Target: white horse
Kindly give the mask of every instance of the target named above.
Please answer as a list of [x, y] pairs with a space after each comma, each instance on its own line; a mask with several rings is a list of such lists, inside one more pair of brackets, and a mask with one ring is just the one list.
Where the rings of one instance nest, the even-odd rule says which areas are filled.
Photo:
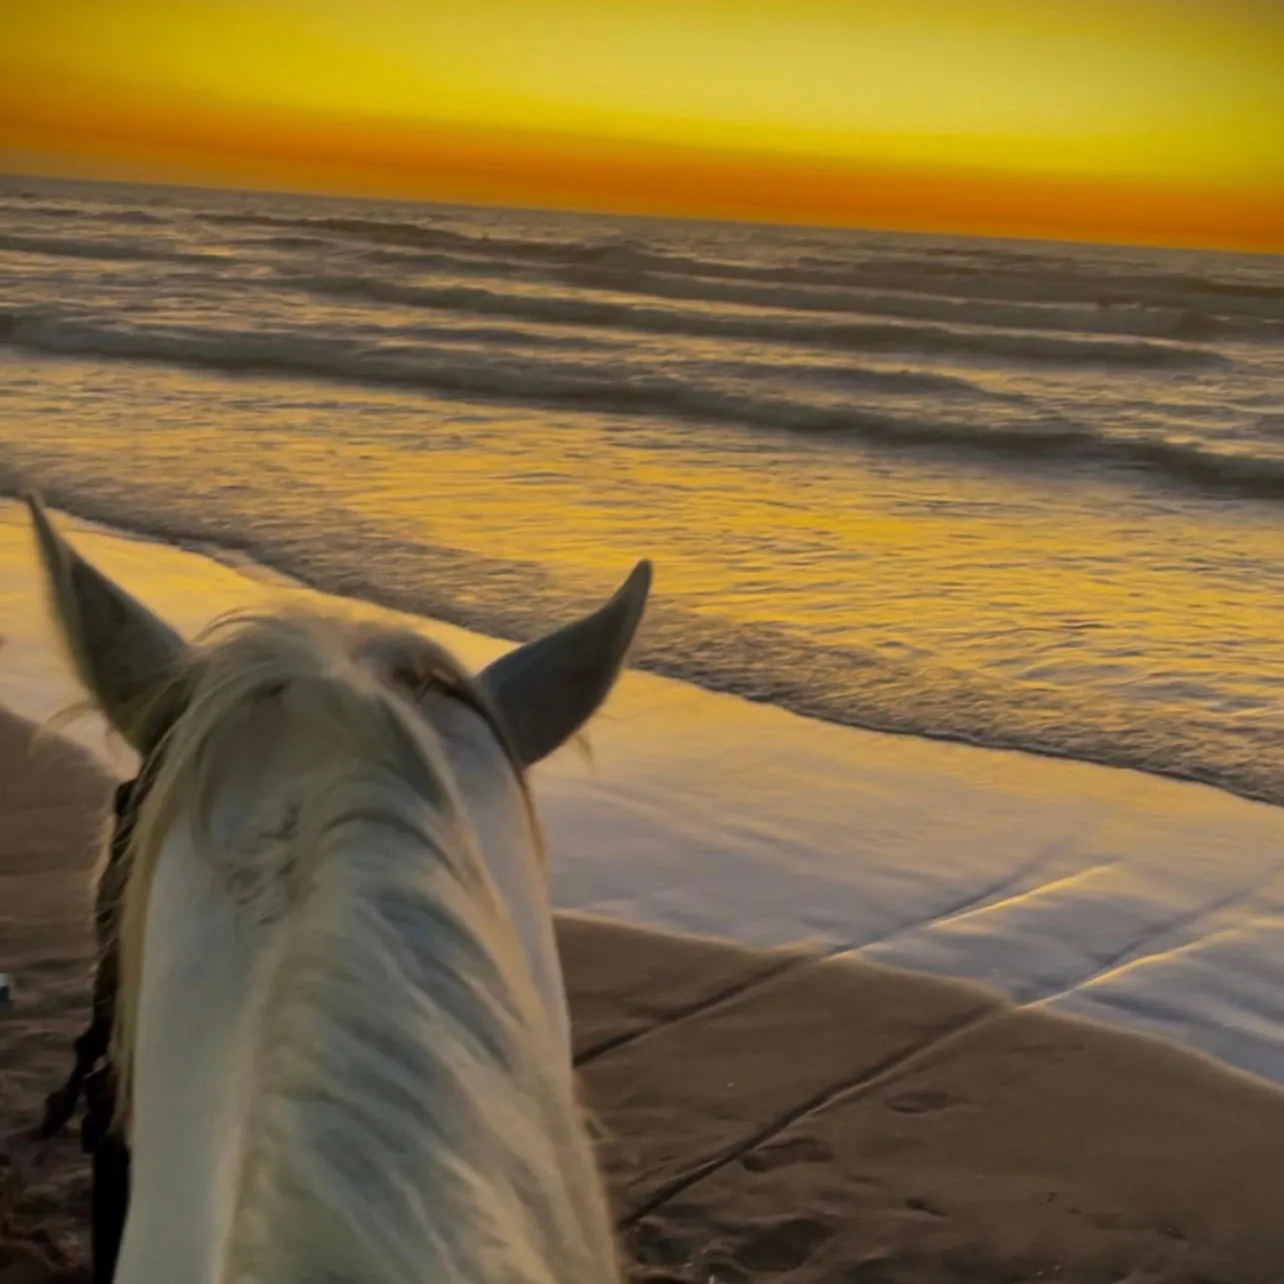
[[69, 548], [34, 499], [30, 508], [54, 614], [80, 681], [110, 723], [153, 765], [127, 862], [119, 937], [121, 976], [114, 1055], [122, 1077], [121, 1117], [133, 1154], [131, 1199], [116, 1284], [616, 1284], [621, 1274], [609, 1208], [573, 1080], [565, 1000], [526, 769], [575, 734], [610, 692], [643, 613], [651, 579], [646, 561], [598, 612], [506, 655], [474, 679], [441, 647], [414, 633], [316, 616], [248, 617], [221, 624], [193, 647]]

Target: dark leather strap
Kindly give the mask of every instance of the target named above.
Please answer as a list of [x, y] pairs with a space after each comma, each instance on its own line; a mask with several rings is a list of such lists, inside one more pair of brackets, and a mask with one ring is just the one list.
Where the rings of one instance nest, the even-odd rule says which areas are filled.
[[117, 787], [114, 800], [115, 819], [107, 866], [100, 882], [94, 920], [99, 958], [94, 975], [91, 1022], [74, 1043], [74, 1064], [63, 1086], [48, 1096], [39, 1134], [47, 1138], [61, 1131], [73, 1118], [83, 1096], [86, 1106], [81, 1128], [82, 1150], [92, 1155], [92, 1247], [94, 1284], [111, 1284], [122, 1238], [129, 1194], [129, 1148], [113, 1125], [116, 1101], [115, 1082], [109, 1056], [119, 972], [116, 945], [116, 927], [127, 852], [141, 792], [140, 777]]

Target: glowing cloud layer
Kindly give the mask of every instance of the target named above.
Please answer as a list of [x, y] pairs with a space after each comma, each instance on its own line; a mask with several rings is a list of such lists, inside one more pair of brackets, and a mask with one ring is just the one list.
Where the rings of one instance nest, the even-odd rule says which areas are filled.
[[0, 50], [0, 165], [250, 182], [368, 192], [902, 226], [934, 226], [1284, 248], [1284, 5], [1262, 0], [750, 0], [169, 0], [0, 0], [7, 12]]

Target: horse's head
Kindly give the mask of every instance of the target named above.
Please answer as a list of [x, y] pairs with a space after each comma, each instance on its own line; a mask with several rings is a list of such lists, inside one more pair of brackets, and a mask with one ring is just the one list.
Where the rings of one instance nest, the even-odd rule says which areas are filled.
[[[178, 633], [80, 556], [55, 529], [38, 500], [28, 500], [54, 619], [80, 682], [107, 720], [142, 755], [150, 754], [178, 712], [195, 653]], [[522, 765], [529, 767], [568, 741], [596, 711], [613, 687], [642, 617], [651, 584], [651, 563], [641, 561], [614, 596], [601, 609], [548, 635], [514, 649], [478, 674], [477, 683], [497, 712]]]
[[119, 1275], [123, 1283], [181, 1276], [195, 1280], [345, 1278], [385, 1282], [457, 1277], [447, 1268], [507, 1240], [515, 1256], [556, 1264], [578, 1254], [584, 1271], [559, 1278], [605, 1278], [610, 1221], [572, 1093], [565, 1007], [525, 770], [578, 733], [613, 688], [645, 608], [652, 571], [643, 561], [604, 607], [469, 674], [440, 646], [415, 632], [324, 617], [279, 616], [237, 620], [193, 646], [73, 550], [33, 499], [30, 510], [54, 618], [85, 693], [147, 763], [147, 787], [122, 884], [116, 1055], [129, 1074], [127, 1098], [135, 1187]]

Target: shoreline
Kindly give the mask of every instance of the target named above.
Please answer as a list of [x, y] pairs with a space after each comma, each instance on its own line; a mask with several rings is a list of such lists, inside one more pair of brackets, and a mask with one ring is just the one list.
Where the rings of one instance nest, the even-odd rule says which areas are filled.
[[[1114, 771], [1132, 772], [1145, 777], [1212, 788], [1238, 799], [1284, 809], [1284, 787], [1256, 786], [1216, 767], [1146, 762], [1136, 753], [1117, 760], [1067, 746], [1032, 743], [1018, 733], [936, 729], [929, 725], [897, 725], [874, 712], [866, 716], [840, 713], [808, 690], [787, 691], [787, 683], [777, 681], [770, 697], [755, 694], [755, 682], [747, 678], [741, 681], [699, 667], [676, 667], [664, 653], [636, 658], [630, 665], [636, 672], [683, 683], [713, 696], [725, 696], [789, 713], [799, 718], [858, 733], [1024, 757]], [[106, 509], [94, 516], [95, 504], [77, 497], [71, 507], [63, 507], [68, 498], [55, 485], [43, 498], [65, 519], [102, 537], [174, 550], [208, 560], [258, 582], [342, 603], [354, 610], [374, 610], [433, 621], [468, 635], [512, 634], [511, 641], [528, 641], [534, 626], [512, 629], [510, 619], [477, 617], [447, 601], [436, 601], [427, 612], [397, 589], [380, 590], [377, 585], [358, 593], [327, 588], [309, 577], [307, 566], [279, 567], [267, 561], [252, 545], [218, 541], [158, 522], [151, 528], [122, 526]], [[20, 474], [0, 464], [0, 506], [18, 506], [24, 483]], [[818, 664], [828, 660], [822, 647], [814, 657]]]
[[[829, 952], [990, 985], [1020, 1002], [1162, 1035], [1265, 1078], [1284, 1083], [1284, 829], [1279, 809], [1207, 787], [1069, 761], [861, 732], [630, 669], [590, 731], [593, 761], [563, 752], [538, 767], [532, 779], [552, 848], [560, 854], [551, 872], [555, 906], [646, 927], [773, 947], [809, 942]], [[195, 553], [69, 521], [78, 545], [109, 574], [189, 635], [222, 611], [290, 599], [305, 605], [335, 605], [330, 598]], [[79, 696], [49, 636], [22, 514], [0, 508], [0, 706], [39, 723]], [[390, 615], [367, 605], [365, 612], [428, 632], [477, 669], [507, 649], [505, 642], [420, 617]], [[120, 773], [133, 766], [92, 716], [62, 731]]]

